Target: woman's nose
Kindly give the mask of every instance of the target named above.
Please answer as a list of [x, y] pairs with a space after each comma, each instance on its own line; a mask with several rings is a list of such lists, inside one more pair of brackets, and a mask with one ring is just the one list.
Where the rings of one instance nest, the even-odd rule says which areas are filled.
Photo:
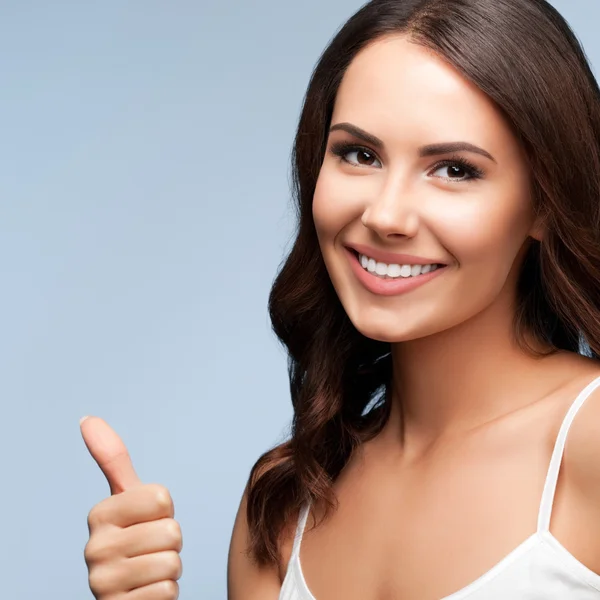
[[393, 181], [389, 180], [381, 190], [367, 201], [361, 220], [363, 225], [383, 239], [398, 237], [414, 237], [418, 230], [419, 224], [418, 201], [414, 196], [414, 190], [410, 191], [409, 187], [400, 180]]

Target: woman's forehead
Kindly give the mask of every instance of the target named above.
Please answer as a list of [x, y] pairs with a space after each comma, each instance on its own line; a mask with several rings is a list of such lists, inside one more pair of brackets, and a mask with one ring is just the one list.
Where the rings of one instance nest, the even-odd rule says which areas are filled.
[[433, 52], [401, 36], [395, 36], [378, 40], [361, 51], [348, 67], [337, 94], [332, 122], [352, 122], [378, 135], [392, 139], [396, 137], [406, 138], [413, 134], [420, 138], [427, 137], [454, 139], [469, 137], [478, 139], [474, 143], [486, 144], [515, 142], [512, 132], [502, 113], [490, 98], [451, 65]]

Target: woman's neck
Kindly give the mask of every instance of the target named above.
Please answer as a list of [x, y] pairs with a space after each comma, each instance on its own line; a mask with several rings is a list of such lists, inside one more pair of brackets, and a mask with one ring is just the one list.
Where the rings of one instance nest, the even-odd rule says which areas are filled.
[[[511, 312], [504, 310], [504, 318], [498, 308], [491, 307], [476, 317], [456, 327], [426, 338], [392, 345], [393, 373], [392, 410], [385, 434], [390, 435], [413, 453], [417, 453], [443, 437], [458, 435], [529, 404], [559, 385], [548, 378], [549, 368], [561, 353], [540, 358], [520, 347], [514, 339]], [[528, 340], [537, 351], [549, 350]]]

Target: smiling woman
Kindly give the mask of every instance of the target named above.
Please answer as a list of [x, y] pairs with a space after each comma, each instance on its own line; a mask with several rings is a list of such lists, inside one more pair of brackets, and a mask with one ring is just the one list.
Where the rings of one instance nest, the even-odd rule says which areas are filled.
[[320, 58], [309, 84], [295, 142], [293, 165], [299, 224], [295, 243], [273, 287], [269, 307], [275, 331], [288, 350], [294, 418], [291, 439], [262, 456], [252, 470], [234, 528], [229, 561], [229, 599], [346, 600], [533, 599], [600, 599], [600, 481], [598, 477], [600, 396], [600, 93], [581, 47], [562, 17], [543, 0], [371, 0], [343, 26]]
[[[492, 310], [510, 313], [516, 279], [508, 275], [518, 273], [527, 247], [542, 237], [540, 222], [534, 218], [528, 161], [510, 127], [495, 104], [445, 61], [404, 37], [388, 36], [364, 49], [350, 64], [341, 83], [332, 117], [328, 144], [313, 198], [313, 216], [324, 261], [341, 303], [353, 324], [368, 338], [389, 342], [407, 341], [447, 330], [474, 317], [490, 319]], [[416, 264], [445, 265], [442, 269], [408, 282], [389, 280], [401, 264], [397, 277], [411, 277]], [[352, 249], [363, 254], [367, 263], [366, 271], [357, 261]], [[410, 250], [412, 256], [395, 258], [390, 250]], [[384, 304], [377, 291], [389, 297]], [[427, 139], [440, 141], [422, 146]], [[417, 284], [432, 281], [429, 286]]]
[[[289, 354], [289, 376], [294, 415], [290, 439], [261, 456], [251, 471], [234, 526], [229, 555], [229, 600], [600, 600], [600, 91], [580, 45], [564, 20], [545, 0], [371, 0], [343, 26], [321, 56], [309, 84], [295, 140], [292, 168], [299, 221], [295, 242], [273, 286], [269, 305], [273, 328]], [[176, 597], [181, 537], [168, 493], [160, 487], [140, 488], [121, 444], [88, 419], [83, 426], [87, 444], [116, 490], [132, 487], [92, 509], [87, 554], [92, 588], [100, 599], [153, 600]]]

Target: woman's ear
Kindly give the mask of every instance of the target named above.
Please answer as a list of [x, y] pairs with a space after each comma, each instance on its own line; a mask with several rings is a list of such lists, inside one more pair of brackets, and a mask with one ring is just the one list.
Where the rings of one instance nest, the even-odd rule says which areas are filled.
[[541, 242], [544, 238], [546, 233], [545, 217], [539, 213], [535, 218], [533, 223], [529, 232], [529, 236], [534, 239]]

